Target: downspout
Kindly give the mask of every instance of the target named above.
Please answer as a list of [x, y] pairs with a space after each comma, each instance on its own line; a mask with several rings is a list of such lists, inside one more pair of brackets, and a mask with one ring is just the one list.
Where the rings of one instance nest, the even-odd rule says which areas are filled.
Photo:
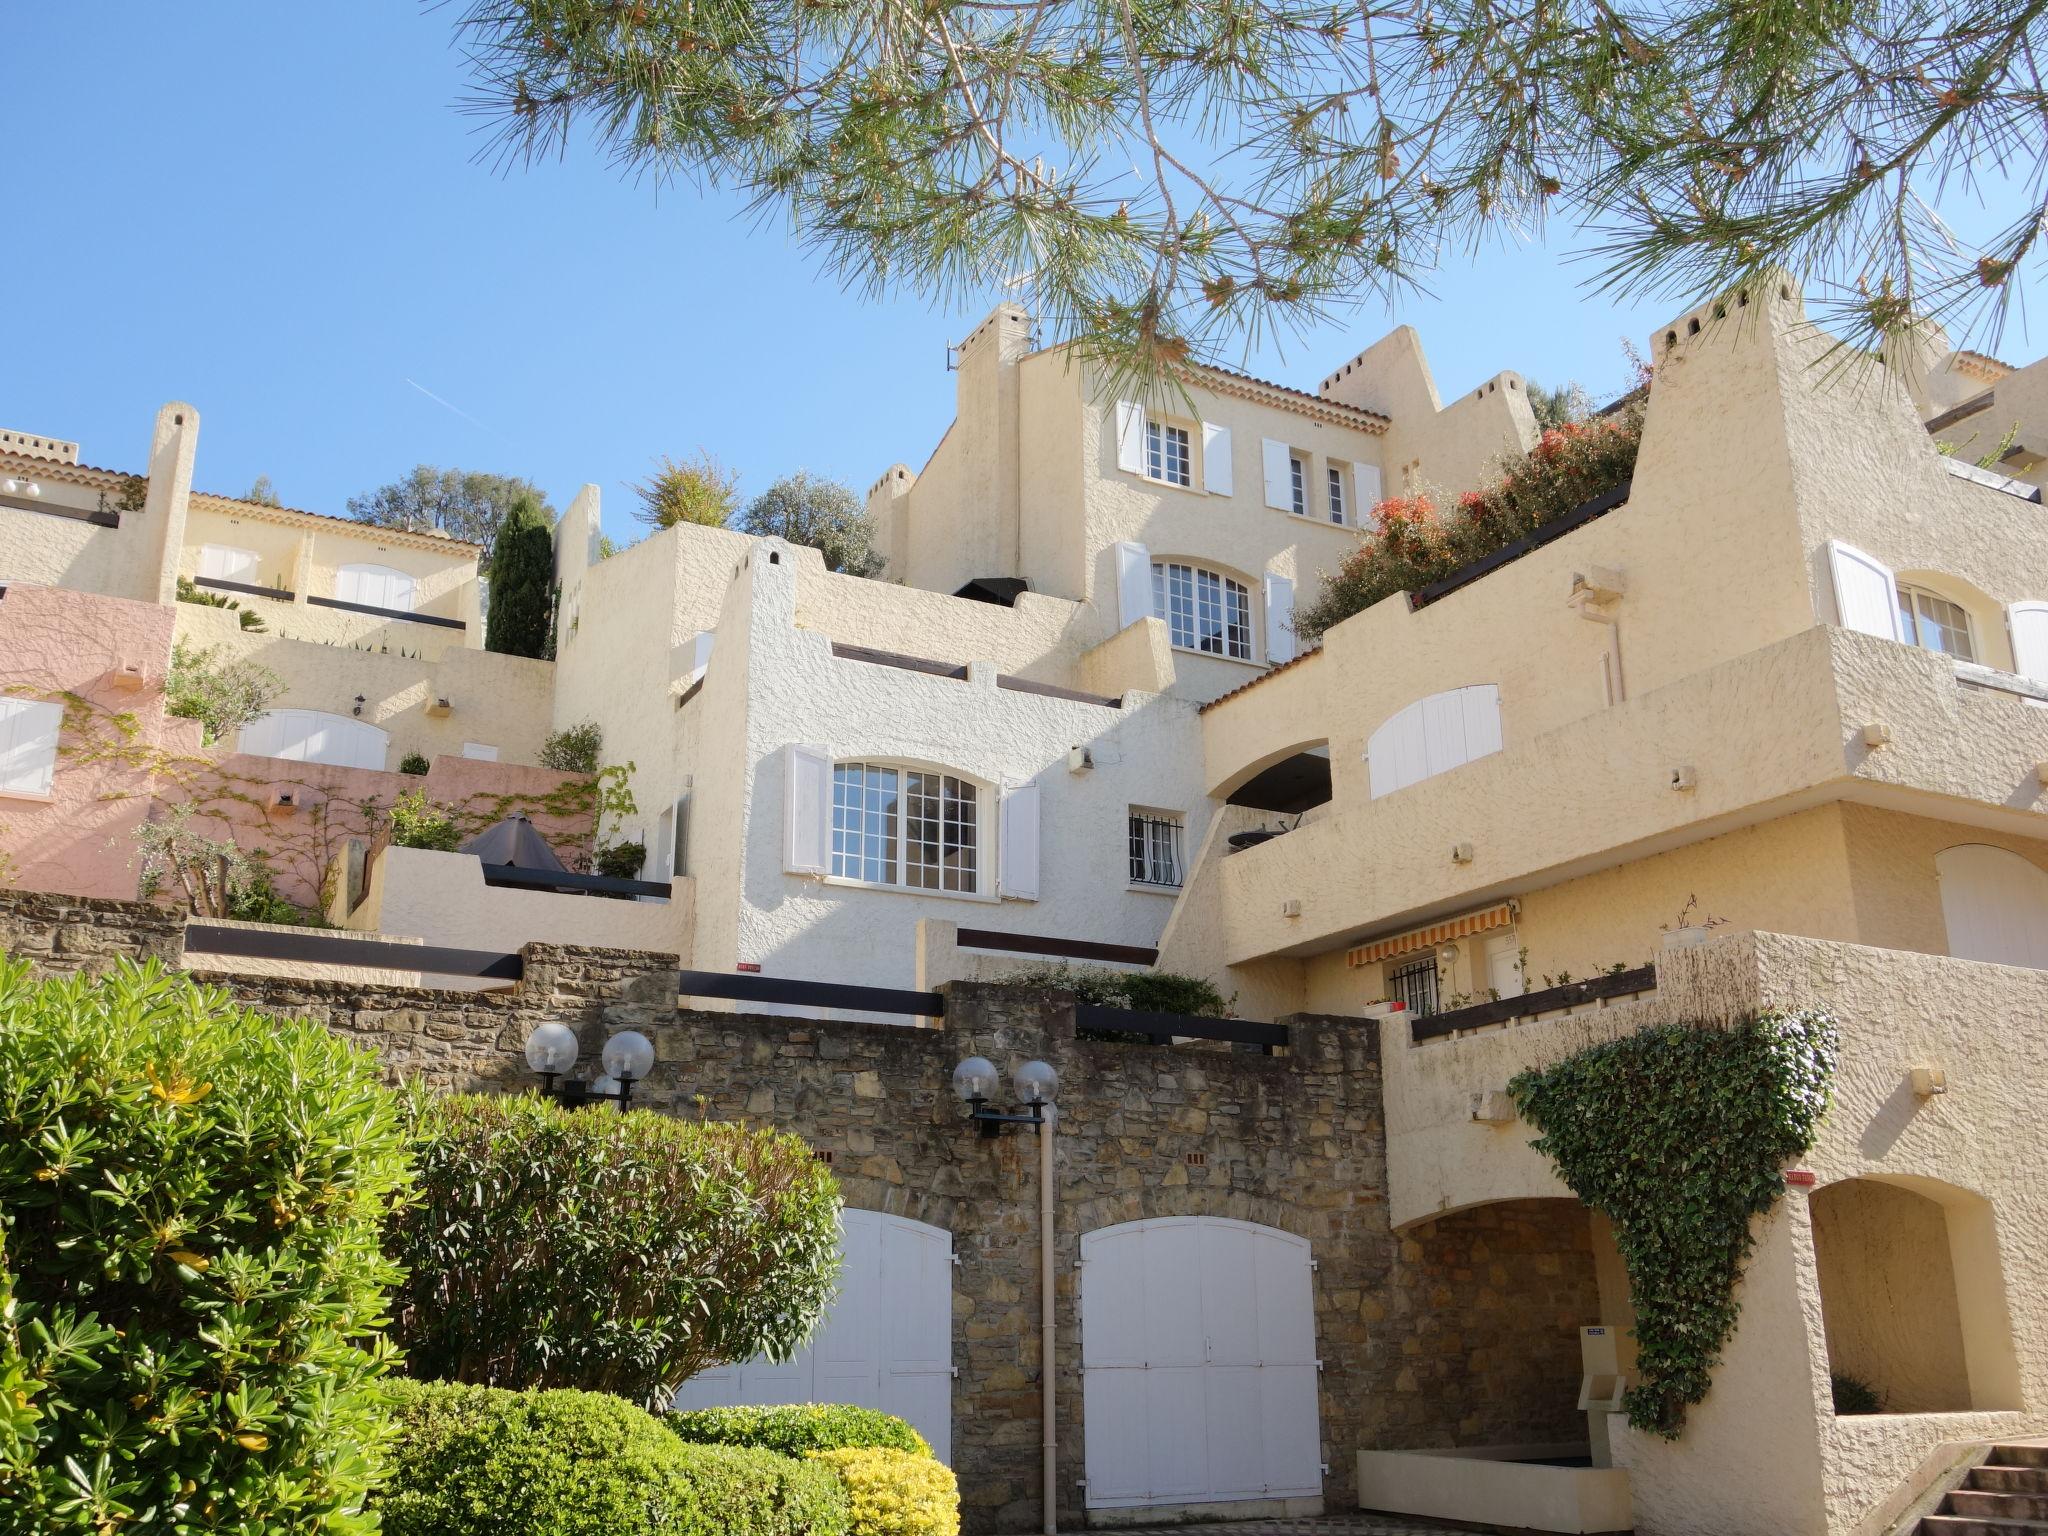
[[1056, 1390], [1055, 1356], [1056, 1336], [1055, 1305], [1054, 1136], [1058, 1108], [1047, 1105], [1038, 1133], [1040, 1160], [1041, 1287], [1042, 1482], [1043, 1536], [1056, 1536], [1058, 1525], [1057, 1511]]
[[1595, 566], [1588, 571], [1574, 573], [1567, 603], [1581, 618], [1605, 627], [1609, 636], [1607, 679], [1608, 702], [1611, 706], [1627, 700], [1617, 608], [1626, 589], [1623, 574], [1617, 570]]

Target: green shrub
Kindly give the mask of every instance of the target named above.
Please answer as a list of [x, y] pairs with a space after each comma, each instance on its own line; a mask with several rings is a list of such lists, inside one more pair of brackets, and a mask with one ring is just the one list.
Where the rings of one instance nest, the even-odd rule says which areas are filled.
[[227, 915], [233, 920], [323, 928], [332, 927], [324, 915], [291, 902], [276, 891], [270, 869], [263, 856], [259, 854], [249, 859], [246, 883], [229, 898]]
[[900, 1418], [863, 1407], [841, 1404], [805, 1404], [788, 1406], [735, 1406], [666, 1414], [662, 1420], [680, 1439], [691, 1443], [747, 1446], [794, 1456], [817, 1450], [884, 1447], [929, 1456], [932, 1449], [915, 1428]]
[[1846, 1373], [1837, 1372], [1830, 1374], [1833, 1412], [1839, 1416], [1871, 1415], [1882, 1412], [1882, 1401], [1876, 1389], [1862, 1379]]
[[423, 788], [401, 796], [393, 803], [390, 814], [393, 844], [403, 847], [441, 851], [456, 851], [463, 839], [461, 832], [447, 812], [427, 799]]
[[448, 1383], [398, 1383], [399, 1419], [393, 1474], [373, 1503], [385, 1536], [842, 1536], [847, 1529], [847, 1496], [833, 1471], [760, 1450], [681, 1444], [650, 1414], [608, 1394], [561, 1390], [515, 1392]]
[[[1078, 1002], [1111, 1008], [1207, 1017], [1227, 1017], [1234, 998], [1227, 999], [1205, 978], [1170, 972], [1120, 972], [1061, 961], [1018, 966], [1000, 978], [1005, 984], [1060, 988], [1074, 993]], [[1081, 1027], [1075, 1032], [1078, 1039], [1113, 1043], [1150, 1044], [1153, 1038], [1139, 1031]]]
[[413, 776], [423, 776], [429, 773], [431, 766], [430, 761], [423, 753], [413, 751], [405, 754], [400, 763], [398, 771], [402, 774]]
[[848, 1448], [810, 1453], [810, 1460], [830, 1466], [844, 1483], [849, 1504], [851, 1536], [957, 1536], [959, 1529], [958, 1483], [950, 1469], [932, 1457], [886, 1448]]
[[609, 1391], [642, 1403], [665, 1402], [682, 1382], [709, 1365], [765, 1354], [783, 1361], [807, 1340], [830, 1295], [838, 1267], [838, 1189], [830, 1173], [800, 1138], [771, 1131], [604, 1108], [570, 1112], [538, 1098], [453, 1097], [421, 1102], [417, 1109], [420, 1198], [398, 1220], [393, 1249], [410, 1274], [396, 1301], [398, 1337], [414, 1376], [508, 1387], [576, 1387]]
[[163, 697], [167, 715], [201, 721], [203, 744], [212, 745], [226, 740], [248, 723], [265, 712], [284, 691], [283, 680], [270, 669], [249, 659], [216, 659], [217, 648], [194, 649], [181, 640], [174, 641]]
[[587, 720], [551, 733], [545, 740], [538, 757], [539, 766], [555, 771], [597, 773], [603, 743], [602, 728], [595, 722]]
[[406, 1140], [395, 1094], [380, 1084], [377, 1064], [314, 1025], [246, 1012], [222, 992], [125, 962], [105, 977], [31, 982], [27, 962], [0, 962], [0, 1532], [183, 1531], [329, 1533], [352, 1531], [383, 1440], [384, 1297], [397, 1272], [379, 1246], [386, 1211], [407, 1186]]
[[646, 849], [643, 841], [608, 845], [598, 851], [595, 861], [599, 875], [620, 879], [637, 879], [646, 861]]

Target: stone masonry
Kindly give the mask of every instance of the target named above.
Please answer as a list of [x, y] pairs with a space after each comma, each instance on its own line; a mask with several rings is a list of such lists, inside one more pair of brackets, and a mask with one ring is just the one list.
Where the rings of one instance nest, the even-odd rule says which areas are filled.
[[[1040, 1362], [1036, 1147], [1029, 1134], [980, 1139], [949, 1088], [954, 1064], [978, 1052], [1006, 1070], [1035, 1056], [1061, 1072], [1056, 1188], [1060, 1524], [1082, 1525], [1082, 1398], [1076, 1310], [1079, 1236], [1101, 1226], [1159, 1216], [1223, 1216], [1304, 1235], [1313, 1250], [1326, 1508], [1352, 1509], [1354, 1450], [1538, 1442], [1569, 1428], [1550, 1356], [1575, 1347], [1574, 1326], [1597, 1318], [1583, 1216], [1555, 1201], [1442, 1219], [1402, 1236], [1387, 1228], [1377, 1032], [1363, 1021], [1295, 1015], [1292, 1049], [1279, 1057], [1077, 1040], [1067, 994], [963, 982], [950, 985], [944, 1029], [688, 1011], [676, 1007], [673, 956], [527, 945], [523, 981], [500, 992], [470, 993], [199, 973], [252, 1007], [312, 1019], [379, 1052], [389, 1073], [452, 1091], [527, 1091], [534, 1084], [520, 1049], [534, 1024], [559, 1019], [579, 1032], [588, 1062], [610, 1030], [638, 1027], [656, 1041], [658, 1066], [635, 1100], [650, 1109], [761, 1122], [800, 1133], [831, 1163], [850, 1206], [896, 1213], [949, 1230], [954, 1239], [954, 1457], [969, 1531], [1025, 1531], [1039, 1528]], [[179, 961], [181, 922], [159, 907], [0, 892], [0, 947], [51, 971], [97, 968], [122, 955]], [[1540, 1277], [1540, 1307], [1523, 1309], [1524, 1277]]]

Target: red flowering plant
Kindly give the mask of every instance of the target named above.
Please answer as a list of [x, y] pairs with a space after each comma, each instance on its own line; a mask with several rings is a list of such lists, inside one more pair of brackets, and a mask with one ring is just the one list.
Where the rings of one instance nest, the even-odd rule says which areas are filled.
[[1550, 428], [1528, 452], [1503, 459], [1491, 484], [1462, 494], [1450, 514], [1443, 515], [1429, 492], [1383, 500], [1372, 509], [1372, 525], [1335, 573], [1324, 573], [1325, 585], [1317, 601], [1297, 614], [1296, 626], [1304, 641], [1314, 642], [1332, 625], [1396, 593], [1418, 591], [1627, 482], [1633, 473], [1642, 430], [1643, 401], [1639, 398], [1611, 416]]

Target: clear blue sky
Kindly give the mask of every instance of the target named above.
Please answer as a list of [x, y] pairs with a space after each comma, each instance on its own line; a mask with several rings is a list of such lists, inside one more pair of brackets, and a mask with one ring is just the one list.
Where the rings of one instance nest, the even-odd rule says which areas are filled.
[[[507, 174], [473, 163], [478, 125], [455, 109], [465, 82], [451, 39], [455, 9], [391, 0], [315, 5], [219, 0], [191, 7], [104, 0], [92, 5], [7, 6], [8, 68], [0, 115], [11, 207], [0, 262], [9, 343], [0, 372], [0, 425], [80, 440], [88, 463], [140, 470], [155, 407], [177, 397], [202, 412], [197, 486], [236, 495], [266, 473], [287, 505], [340, 514], [345, 500], [423, 462], [528, 475], [561, 507], [583, 482], [602, 484], [609, 531], [633, 536], [629, 490], [657, 455], [708, 449], [741, 472], [746, 495], [799, 466], [864, 487], [894, 460], [920, 465], [952, 417], [943, 346], [971, 328], [996, 294], [946, 314], [910, 297], [872, 304], [822, 279], [777, 224], [759, 228], [728, 200], [626, 181], [594, 151]], [[1248, 370], [1305, 389], [1398, 321], [1417, 326], [1446, 396], [1506, 367], [1552, 384], [1574, 376], [1603, 397], [1625, 381], [1619, 337], [1642, 340], [1678, 303], [1624, 309], [1586, 295], [1562, 244], [1495, 250], [1445, 269], [1431, 299], [1363, 311], [1247, 360]]]

